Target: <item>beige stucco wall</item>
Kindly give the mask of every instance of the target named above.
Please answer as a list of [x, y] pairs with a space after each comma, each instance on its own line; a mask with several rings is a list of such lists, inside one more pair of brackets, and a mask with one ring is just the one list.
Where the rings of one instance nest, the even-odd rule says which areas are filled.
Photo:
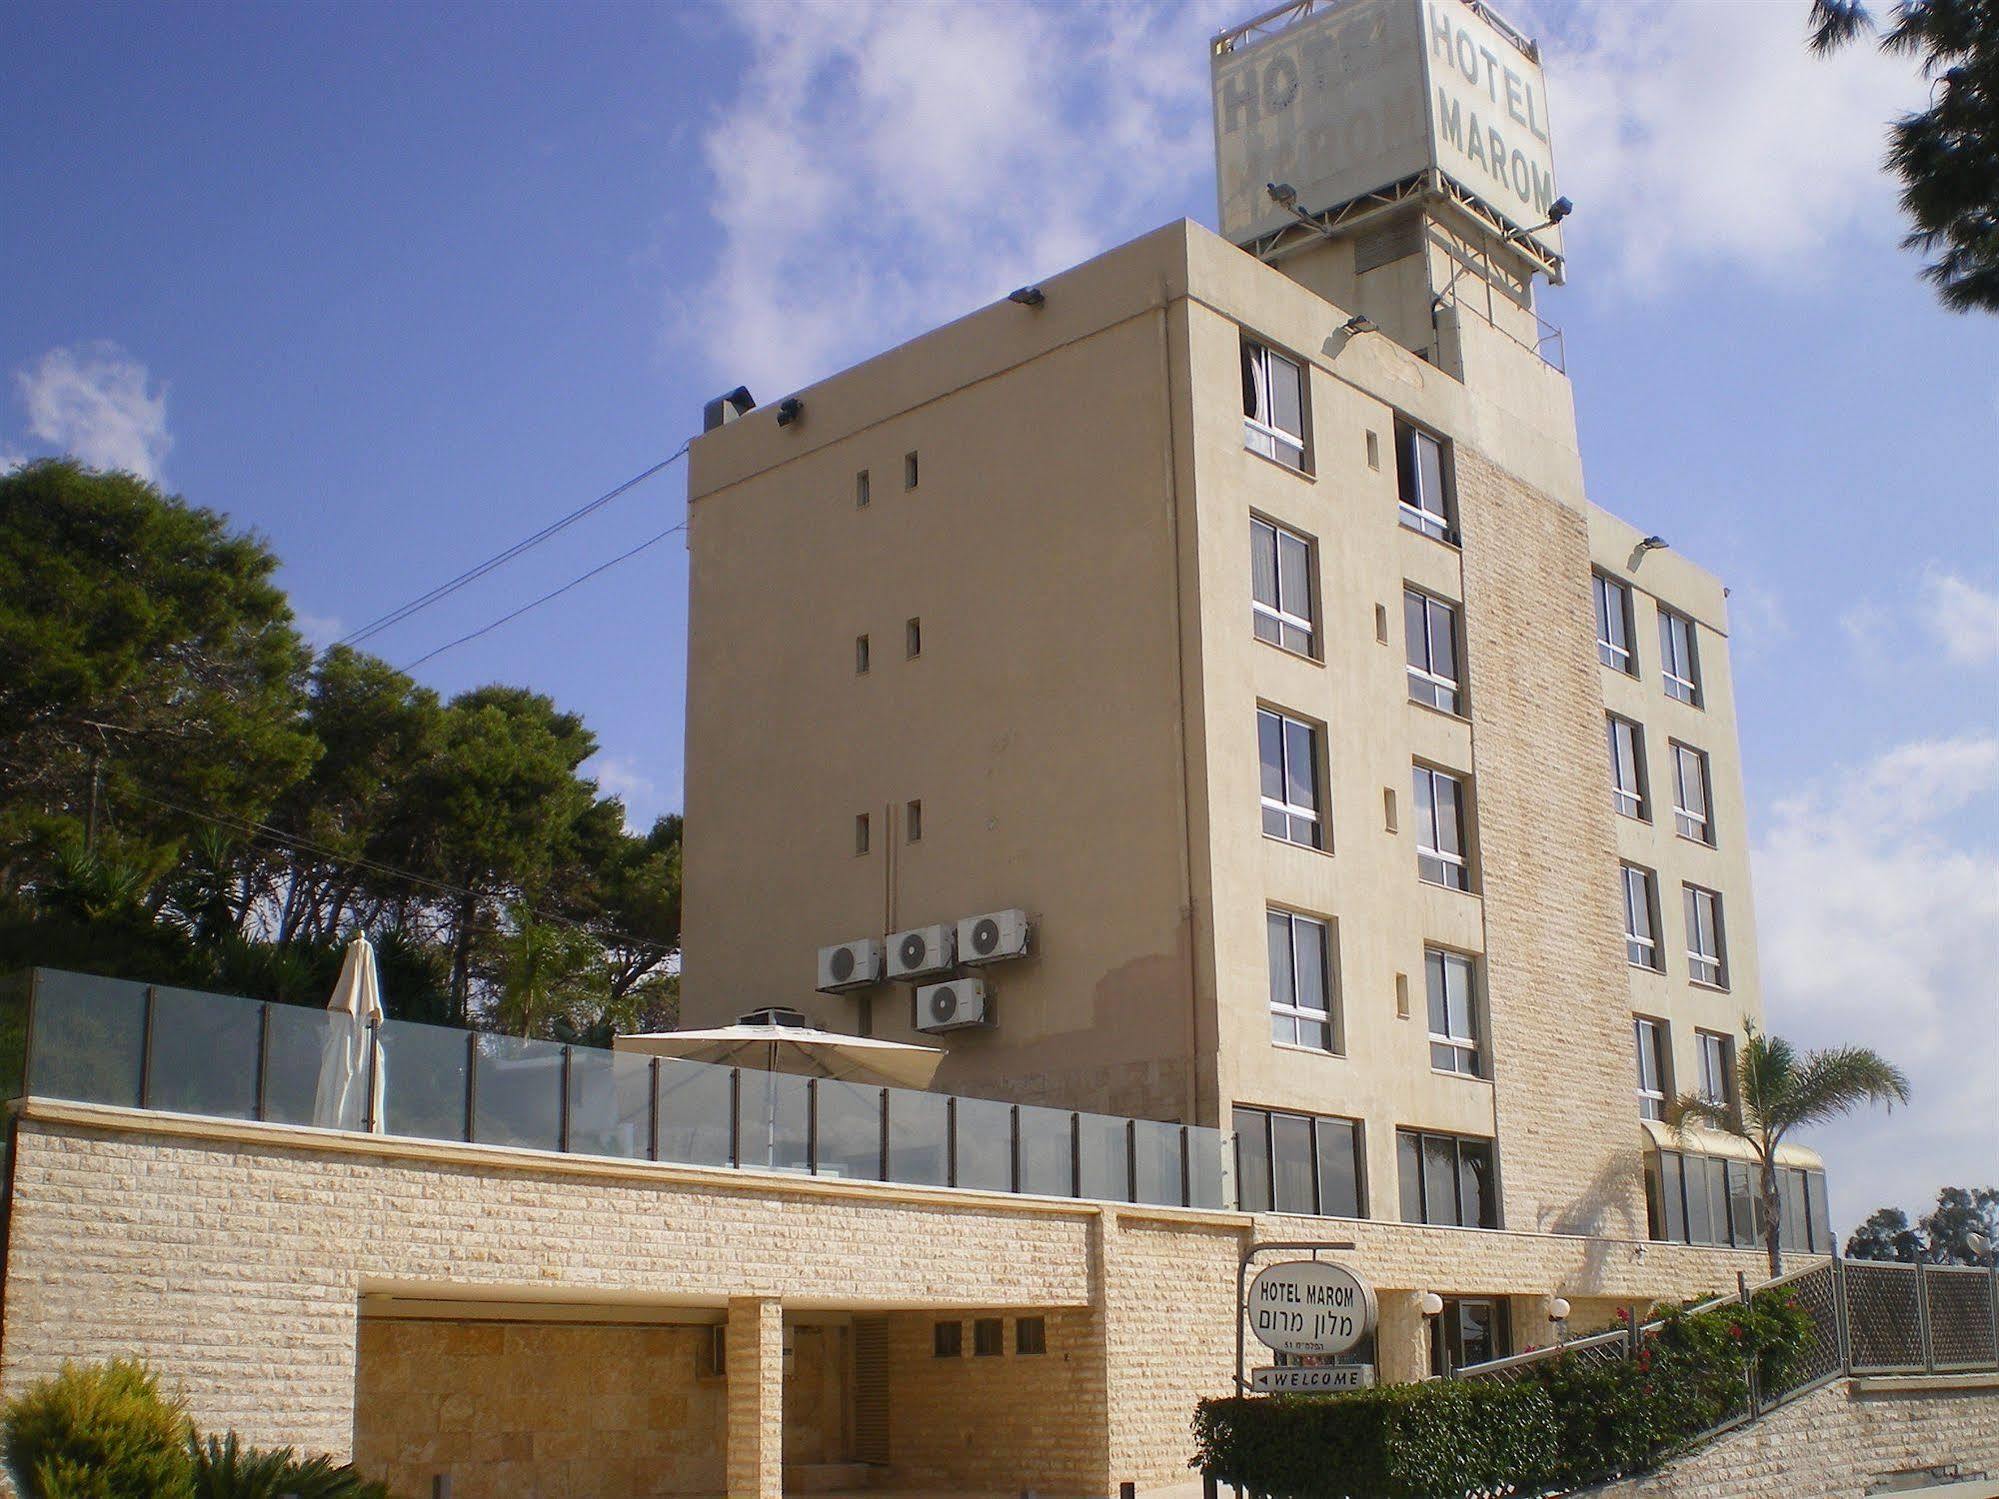
[[[1122, 1207], [608, 1161], [31, 1102], [18, 1127], [0, 1358], [0, 1396], [56, 1371], [63, 1361], [140, 1355], [186, 1392], [196, 1422], [258, 1442], [347, 1455], [357, 1440], [357, 1393], [409, 1375], [370, 1370], [364, 1296], [535, 1305], [552, 1317], [574, 1308], [689, 1309], [728, 1323], [731, 1492], [768, 1493], [784, 1449], [784, 1401], [804, 1398], [778, 1377], [783, 1322], [815, 1321], [814, 1313], [892, 1314], [891, 1430], [896, 1481], [913, 1488], [956, 1462], [996, 1475], [991, 1490], [1105, 1494], [1127, 1479], [1149, 1489], [1182, 1482], [1193, 1402], [1230, 1387], [1236, 1262], [1247, 1239], [1352, 1239], [1344, 1258], [1381, 1290], [1383, 1377], [1415, 1378], [1424, 1368], [1421, 1293], [1511, 1295], [1521, 1315], [1553, 1293], [1630, 1305], [1724, 1288], [1758, 1256], [1613, 1239]], [[939, 1373], [924, 1356], [933, 1317], [1047, 1315], [1048, 1356], [975, 1360]], [[713, 1395], [668, 1376], [643, 1414], [623, 1376], [601, 1376], [624, 1391], [604, 1419], [658, 1421], [703, 1418]], [[519, 1433], [495, 1406], [475, 1418], [457, 1403], [448, 1416], [482, 1434]], [[440, 1437], [450, 1391], [433, 1391]], [[658, 1334], [668, 1360], [681, 1333]], [[367, 1442], [392, 1428], [362, 1425]]]

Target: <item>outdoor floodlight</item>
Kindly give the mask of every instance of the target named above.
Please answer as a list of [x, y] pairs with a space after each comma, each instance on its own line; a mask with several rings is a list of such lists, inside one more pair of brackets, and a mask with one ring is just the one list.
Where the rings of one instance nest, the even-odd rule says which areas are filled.
[[1349, 337], [1355, 337], [1363, 334], [1379, 332], [1379, 327], [1375, 322], [1364, 314], [1356, 314], [1348, 319], [1342, 326], [1341, 331]]
[[1287, 183], [1267, 183], [1267, 192], [1271, 199], [1280, 206], [1286, 208], [1295, 208], [1298, 196], [1294, 187]]
[[780, 427], [795, 424], [802, 416], [802, 402], [795, 396], [785, 398], [778, 403], [776, 414], [777, 423]]
[[1637, 550], [1642, 553], [1657, 549], [1666, 549], [1669, 545], [1663, 537], [1655, 534], [1646, 536], [1639, 544]]
[[1550, 207], [1548, 223], [1551, 225], [1560, 223], [1573, 212], [1574, 204], [1570, 198], [1564, 196], [1556, 199]]
[[1039, 308], [1046, 302], [1045, 294], [1039, 286], [1025, 286], [1015, 290], [1009, 294], [1008, 301], [1031, 308]]

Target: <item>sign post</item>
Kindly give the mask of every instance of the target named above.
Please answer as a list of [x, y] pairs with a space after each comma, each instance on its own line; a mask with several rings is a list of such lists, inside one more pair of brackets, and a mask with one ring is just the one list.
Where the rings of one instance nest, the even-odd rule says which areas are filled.
[[[1316, 1360], [1336, 1358], [1351, 1351], [1376, 1329], [1377, 1303], [1372, 1287], [1346, 1266], [1316, 1257], [1323, 1251], [1346, 1251], [1356, 1247], [1349, 1241], [1267, 1241], [1247, 1244], [1238, 1263], [1237, 1390], [1329, 1392], [1372, 1385], [1374, 1367], [1362, 1365], [1289, 1365], [1256, 1369], [1251, 1377], [1245, 1376], [1246, 1328], [1275, 1353]], [[1313, 1258], [1268, 1264], [1249, 1281], [1252, 1259], [1266, 1251], [1312, 1251]]]

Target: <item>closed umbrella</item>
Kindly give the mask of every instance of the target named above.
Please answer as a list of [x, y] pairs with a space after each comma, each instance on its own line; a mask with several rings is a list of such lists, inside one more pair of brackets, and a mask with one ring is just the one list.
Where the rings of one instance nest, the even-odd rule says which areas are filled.
[[[365, 934], [357, 934], [346, 949], [342, 969], [328, 1006], [327, 1028], [315, 1101], [314, 1123], [323, 1127], [383, 1132], [383, 1109], [384, 1068], [377, 1031], [384, 1017], [374, 951]], [[363, 1107], [372, 1077], [372, 1107]]]

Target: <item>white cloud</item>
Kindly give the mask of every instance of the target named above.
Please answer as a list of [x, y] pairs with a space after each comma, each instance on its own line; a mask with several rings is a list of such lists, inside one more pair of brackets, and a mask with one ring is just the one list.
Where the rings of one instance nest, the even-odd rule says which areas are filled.
[[323, 616], [294, 610], [294, 625], [305, 638], [315, 649], [324, 650], [338, 641], [346, 632], [343, 621], [337, 616]]
[[1752, 851], [1762, 967], [1771, 1027], [1801, 1046], [1868, 1044], [1905, 1068], [1912, 1081], [1914, 1104], [1889, 1116], [1871, 1109], [1818, 1133], [1812, 1141], [1827, 1154], [1838, 1222], [1844, 1232], [1877, 1205], [1926, 1207], [1941, 1185], [1989, 1184], [1999, 1155], [1999, 843], [1988, 810], [1999, 785], [1999, 737], [1981, 734], [1904, 744], [1863, 765], [1811, 781], [1772, 808], [1769, 830]]
[[734, 99], [703, 138], [723, 246], [709, 284], [677, 331], [704, 350], [725, 380], [743, 379], [767, 400], [1167, 220], [1208, 176], [1212, 155], [1205, 40], [1238, 7], [1221, 0], [1166, 10], [1121, 3], [1089, 7], [911, 4], [874, 0], [773, 5], [741, 0], [729, 11], [751, 54]]
[[630, 757], [601, 753], [582, 768], [584, 774], [595, 778], [602, 794], [618, 796], [624, 802], [627, 831], [640, 832], [649, 829], [658, 816], [667, 810], [658, 783], [640, 769], [638, 762]]
[[1666, 4], [1636, 4], [1629, 0], [1536, 1], [1522, 15], [1544, 44], [1560, 181], [1578, 208], [1566, 227], [1575, 258], [1592, 266], [1592, 283], [1617, 296], [1732, 265], [1774, 275], [1812, 274], [1816, 254], [1863, 216], [1900, 230], [1892, 183], [1880, 169], [1888, 121], [1925, 101], [1924, 89], [1910, 60], [1885, 56], [1866, 38], [1831, 58], [1813, 55], [1806, 44], [1807, 0], [1682, 0]]
[[1936, 634], [1949, 658], [1964, 665], [1987, 665], [1999, 660], [1999, 595], [1942, 569], [1932, 567], [1923, 579], [1920, 609], [1925, 624]]
[[167, 431], [165, 386], [155, 387], [147, 368], [116, 344], [106, 341], [81, 346], [53, 348], [36, 363], [15, 372], [16, 386], [27, 410], [30, 436], [97, 468], [127, 470], [143, 478], [157, 481], [171, 440]]

